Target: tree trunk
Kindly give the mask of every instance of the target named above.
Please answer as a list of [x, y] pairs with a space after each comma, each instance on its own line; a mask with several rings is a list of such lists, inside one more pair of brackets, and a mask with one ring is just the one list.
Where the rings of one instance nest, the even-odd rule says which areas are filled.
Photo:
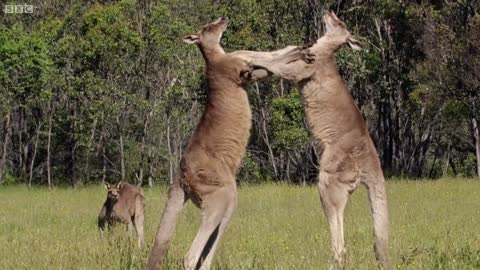
[[265, 143], [267, 146], [269, 154], [269, 156], [272, 166], [275, 178], [276, 177], [278, 176], [278, 171], [276, 165], [275, 158], [271, 145], [269, 141], [268, 133], [266, 125], [265, 112], [266, 111], [262, 108], [261, 110], [262, 114], [262, 126], [263, 136]]
[[[140, 152], [141, 156], [140, 161], [138, 173], [138, 177], [140, 181], [143, 181], [143, 173], [145, 156], [145, 152], [146, 144], [148, 133], [148, 128], [149, 120], [151, 113], [149, 112], [150, 113], [146, 113], [145, 116], [143, 130], [141, 142], [141, 148]], [[147, 159], [149, 158], [147, 155]]]
[[[390, 104], [385, 101], [381, 105], [383, 108], [383, 113], [378, 117], [382, 117], [383, 129], [382, 139], [383, 145], [383, 167], [386, 172], [391, 173], [392, 166], [393, 150], [393, 138], [391, 133], [392, 129], [391, 124], [391, 111]], [[386, 97], [385, 98], [386, 100], [390, 100]]]
[[65, 157], [63, 162], [64, 166], [64, 175], [67, 180], [69, 180], [71, 185], [74, 186], [77, 184], [75, 177], [75, 167], [76, 145], [76, 135], [75, 137], [76, 129], [76, 110], [75, 105], [76, 99], [68, 100], [69, 103], [65, 106], [68, 111], [68, 126], [65, 140], [64, 144]]
[[432, 164], [432, 165], [429, 172], [429, 178], [432, 178], [433, 174], [437, 159], [437, 154], [438, 154], [436, 150], [434, 154], [434, 158]]
[[[262, 136], [267, 147], [268, 148], [269, 158], [271, 162], [275, 178], [278, 177], [278, 171], [276, 166], [275, 159], [271, 145], [269, 141], [268, 132], [266, 125], [266, 119], [265, 110], [262, 106], [261, 110], [262, 116], [262, 132], [263, 132]], [[260, 92], [259, 90], [258, 83], [255, 83], [256, 91], [257, 91], [257, 95], [260, 96]]]
[[476, 153], [477, 165], [477, 175], [480, 179], [480, 127], [478, 124], [477, 119], [473, 118], [475, 119], [472, 119], [473, 127], [475, 142]]
[[19, 107], [18, 113], [18, 117], [16, 125], [16, 129], [18, 137], [18, 143], [17, 141], [18, 151], [18, 175], [20, 179], [24, 180], [25, 175], [23, 170], [25, 161], [23, 157], [23, 127], [22, 129], [23, 123], [23, 109]]
[[47, 149], [47, 179], [48, 187], [51, 191], [53, 185], [53, 181], [51, 173], [51, 145], [52, 125], [52, 112], [51, 105], [49, 102], [49, 111], [48, 130]]
[[105, 148], [105, 144], [103, 141], [102, 146], [102, 163], [103, 161], [102, 168], [102, 184], [104, 184], [106, 180], [107, 165], [107, 161]]
[[[154, 153], [155, 149], [154, 138], [152, 133], [147, 133], [148, 135], [147, 140], [148, 138], [147, 145], [148, 150], [147, 157], [147, 164], [148, 170], [147, 181], [149, 188], [152, 188], [153, 186], [154, 157], [155, 155]], [[149, 125], [150, 123], [149, 129], [146, 131], [153, 130], [154, 130], [154, 123], [156, 122], [150, 122], [151, 121], [155, 119], [155, 115], [154, 111], [156, 107], [156, 101], [155, 94], [153, 98], [153, 103], [151, 103], [151, 110], [149, 114]]]
[[121, 133], [120, 138], [120, 145], [121, 163], [121, 177], [122, 181], [125, 181], [125, 164], [124, 147], [123, 140], [123, 136]]
[[[145, 157], [145, 150], [148, 134], [148, 128], [150, 117], [153, 113], [153, 107], [151, 111], [145, 114], [142, 138], [141, 143], [141, 158], [139, 166], [139, 171], [138, 176], [140, 181], [143, 181], [143, 173]], [[149, 53], [151, 50], [147, 49], [143, 55], [143, 78], [145, 93], [145, 101], [151, 106], [150, 100], [151, 96], [151, 91], [150, 91], [148, 74], [150, 57]], [[150, 35], [148, 35], [149, 29], [149, 25], [150, 11], [149, 7], [145, 1], [143, 4], [143, 12], [142, 16], [146, 19], [143, 21], [143, 26], [141, 30], [143, 34], [143, 39], [146, 45], [146, 49], [150, 47]], [[148, 152], [147, 157], [148, 161], [147, 161], [150, 166], [150, 147], [148, 147]]]
[[119, 141], [120, 143], [121, 164], [121, 177], [122, 181], [125, 181], [125, 160], [124, 151], [123, 134], [123, 130], [122, 126], [120, 122], [119, 116], [118, 115], [116, 119], [117, 121], [118, 127], [120, 135]]
[[33, 152], [32, 157], [30, 164], [29, 173], [29, 178], [28, 185], [30, 188], [32, 184], [33, 174], [33, 170], [35, 162], [37, 151], [38, 147], [39, 135], [41, 128], [41, 123], [37, 129], [35, 139]]
[[22, 178], [26, 180], [27, 172], [27, 163], [29, 150], [29, 146], [30, 142], [27, 142], [28, 131], [27, 130], [27, 124], [26, 120], [25, 113], [23, 113], [23, 122], [22, 131], [24, 135], [24, 142], [26, 142], [22, 144], [23, 151], [23, 160], [24, 160], [21, 171], [22, 177]]
[[[283, 170], [283, 174], [280, 179], [286, 179], [287, 183], [291, 183], [290, 180], [290, 162], [288, 158], [288, 151], [284, 149], [283, 154], [280, 155], [282, 165], [280, 167], [281, 173]], [[298, 179], [294, 179], [293, 181], [298, 181]]]
[[171, 147], [170, 136], [170, 118], [171, 117], [167, 116], [167, 129], [166, 133], [167, 139], [167, 143], [169, 155], [169, 183], [172, 184], [173, 182], [173, 155]]
[[450, 159], [450, 154], [451, 142], [449, 141], [448, 143], [447, 150], [445, 154], [445, 163], [443, 171], [443, 173], [442, 177], [444, 177], [444, 178], [448, 176], [448, 170]]
[[93, 141], [95, 137], [97, 121], [97, 118], [95, 118], [93, 124], [92, 123], [92, 128], [90, 133], [90, 137], [87, 146], [86, 160], [85, 169], [85, 180], [88, 182], [90, 179], [90, 171], [89, 167], [90, 155], [90, 150], [93, 144]]
[[106, 178], [107, 160], [106, 161], [105, 139], [106, 135], [105, 134], [105, 125], [104, 112], [102, 112], [101, 115], [101, 129], [99, 143], [98, 147], [97, 158], [100, 154], [100, 150], [101, 151], [102, 159], [102, 181], [101, 179], [102, 186], [105, 182]]
[[322, 34], [323, 30], [322, 17], [324, 13], [324, 6], [323, 2], [318, 1], [314, 0], [306, 0], [306, 9], [307, 13], [306, 13], [304, 18], [302, 18], [305, 26], [305, 35], [304, 33], [305, 38], [304, 42], [306, 43], [313, 40], [317, 40]]
[[8, 147], [9, 141], [10, 121], [11, 116], [9, 111], [6, 116], [6, 119], [4, 123], [3, 130], [3, 146], [2, 157], [0, 161], [0, 184], [2, 183], [3, 177], [5, 173], [5, 167], [7, 156]]
[[77, 120], [76, 122], [77, 116], [76, 106], [75, 104], [72, 113], [73, 118], [73, 122], [71, 125], [71, 130], [69, 148], [70, 155], [69, 156], [69, 160], [68, 164], [67, 169], [68, 170], [67, 177], [71, 178], [73, 186], [77, 186], [80, 182], [80, 178], [77, 178], [75, 174], [75, 169], [76, 163], [75, 165], [76, 155], [76, 132]]
[[153, 146], [149, 146], [148, 155], [148, 185], [151, 189], [153, 186], [153, 150]]

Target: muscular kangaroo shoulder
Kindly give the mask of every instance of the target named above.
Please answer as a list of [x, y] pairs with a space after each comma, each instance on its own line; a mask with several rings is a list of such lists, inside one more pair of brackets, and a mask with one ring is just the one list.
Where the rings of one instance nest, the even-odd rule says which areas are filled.
[[223, 58], [224, 63], [229, 67], [233, 69], [236, 69], [241, 68], [246, 65], [247, 65], [248, 62], [245, 60], [237, 56], [226, 54]]
[[251, 69], [248, 62], [239, 57], [231, 55], [224, 55], [213, 63], [212, 63], [209, 71], [210, 75], [210, 78], [217, 82], [221, 81], [226, 83], [226, 81], [235, 83], [237, 85], [243, 85], [250, 79]]
[[220, 67], [223, 71], [235, 76], [238, 77], [241, 75], [242, 71], [248, 68], [248, 62], [241, 58], [236, 56], [230, 55], [225, 55], [219, 64], [219, 69]]

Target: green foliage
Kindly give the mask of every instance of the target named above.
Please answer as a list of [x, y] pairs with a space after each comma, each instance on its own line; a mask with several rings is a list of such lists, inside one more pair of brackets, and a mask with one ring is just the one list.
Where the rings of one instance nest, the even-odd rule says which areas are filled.
[[272, 111], [272, 127], [275, 140], [274, 146], [278, 148], [287, 150], [304, 147], [308, 142], [308, 132], [305, 128], [303, 119], [304, 117], [303, 109], [301, 99], [298, 90], [293, 90], [288, 96], [274, 98], [271, 103]]
[[6, 173], [3, 177], [3, 182], [2, 184], [6, 186], [13, 185], [17, 185], [21, 183], [18, 178], [17, 178], [13, 175], [8, 172], [6, 172]]
[[11, 29], [0, 26], [0, 64], [0, 84], [4, 94], [14, 101], [20, 102], [24, 104], [44, 100], [49, 97], [51, 89], [48, 86], [47, 82], [52, 68], [52, 62], [48, 56], [48, 45], [44, 37], [40, 35], [26, 33], [24, 29], [21, 25], [14, 25]]
[[133, 29], [134, 25], [130, 21], [126, 13], [128, 8], [121, 5], [106, 5], [94, 4], [83, 16], [83, 23], [81, 27], [81, 32], [83, 33], [85, 41], [84, 49], [85, 53], [92, 61], [97, 57], [104, 61], [114, 61], [111, 64], [117, 65], [122, 64], [121, 61], [115, 61], [117, 57], [135, 57], [142, 45], [140, 34]]
[[472, 153], [468, 153], [465, 158], [461, 160], [460, 165], [458, 169], [460, 173], [459, 177], [474, 177], [476, 173], [477, 169], [477, 161], [476, 156]]
[[468, 107], [462, 101], [453, 99], [452, 100], [448, 100], [444, 112], [443, 112], [446, 122], [451, 122], [449, 123], [455, 122], [463, 118], [467, 115], [468, 115]]
[[[184, 146], [201, 115], [206, 97], [205, 63], [197, 47], [182, 42], [182, 37], [221, 15], [227, 16], [231, 21], [220, 43], [228, 51], [243, 49], [268, 51], [313, 40], [322, 35], [321, 17], [324, 10], [333, 8], [351, 31], [364, 45], [364, 51], [353, 51], [347, 47], [340, 49], [336, 56], [339, 71], [367, 122], [385, 169], [399, 175], [419, 176], [433, 170], [436, 176], [450, 154], [455, 168], [449, 168], [448, 172], [465, 175], [473, 175], [472, 119], [480, 114], [479, 84], [478, 77], [480, 26], [479, 9], [468, 1], [424, 3], [383, 0], [377, 2], [337, 1], [270, 0], [210, 1], [171, 0], [156, 2], [130, 0], [112, 1], [73, 1], [46, 2], [36, 7], [35, 16], [7, 15], [0, 17], [0, 144], [4, 141], [6, 114], [11, 115], [10, 132], [4, 171], [8, 172], [21, 182], [26, 182], [31, 161], [33, 183], [46, 183], [47, 149], [51, 150], [51, 168], [55, 183], [66, 182], [97, 181], [102, 177], [118, 178], [121, 173], [120, 165], [124, 160], [127, 177], [142, 169], [161, 183], [170, 178], [170, 165], [175, 172]], [[304, 119], [300, 95], [294, 84], [283, 81], [280, 87], [274, 80], [256, 84], [261, 92], [248, 89], [253, 115], [252, 140], [239, 178], [252, 181], [256, 178], [274, 177], [273, 181], [297, 179], [316, 181], [316, 161]], [[120, 137], [123, 141], [125, 156], [121, 156]], [[50, 130], [50, 149], [47, 141]]]
[[154, 7], [149, 25], [151, 32], [150, 31], [152, 46], [154, 44], [162, 65], [171, 65], [179, 62], [177, 57], [180, 52], [185, 50], [194, 51], [196, 50], [195, 46], [184, 44], [182, 41], [183, 36], [187, 33], [195, 32], [196, 31], [191, 24], [190, 24], [185, 20], [188, 18], [176, 16], [174, 12], [171, 8], [171, 4], [161, 3]]
[[244, 157], [243, 163], [241, 167], [237, 177], [240, 183], [257, 183], [262, 180], [262, 179], [259, 166], [258, 166], [257, 162], [254, 158], [250, 153], [246, 153], [248, 154]]

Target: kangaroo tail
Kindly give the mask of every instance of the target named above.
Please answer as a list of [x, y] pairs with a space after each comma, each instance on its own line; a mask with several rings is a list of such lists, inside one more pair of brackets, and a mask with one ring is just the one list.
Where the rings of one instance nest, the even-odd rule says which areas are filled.
[[384, 269], [392, 269], [388, 257], [388, 226], [389, 228], [388, 220], [388, 216], [387, 197], [385, 187], [385, 180], [382, 176], [371, 182], [367, 184], [370, 207], [372, 215], [374, 234], [375, 242], [374, 247], [376, 258], [380, 265]]
[[172, 235], [174, 231], [179, 214], [181, 211], [186, 200], [185, 192], [183, 190], [177, 183], [173, 183], [169, 190], [168, 195], [168, 200], [162, 216], [161, 220], [155, 239], [154, 244], [149, 257], [147, 269], [151, 270], [156, 269], [157, 265], [164, 257], [168, 248], [169, 243]]

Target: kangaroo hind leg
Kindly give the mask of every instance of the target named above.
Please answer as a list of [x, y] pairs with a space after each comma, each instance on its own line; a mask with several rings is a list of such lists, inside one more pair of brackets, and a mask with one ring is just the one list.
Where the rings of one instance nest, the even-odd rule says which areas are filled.
[[137, 244], [139, 248], [143, 245], [144, 241], [144, 200], [143, 196], [137, 196], [135, 203], [135, 212], [134, 223], [136, 231], [137, 237]]
[[346, 253], [344, 239], [344, 212], [349, 196], [349, 190], [348, 186], [340, 182], [336, 175], [323, 171], [321, 171], [319, 175], [319, 192], [323, 210], [327, 218], [329, 226], [331, 241], [332, 252], [333, 254], [332, 263], [330, 269], [335, 270], [340, 269], [344, 269], [346, 257]]
[[219, 240], [223, 233], [225, 228], [228, 223], [233, 212], [236, 206], [236, 188], [231, 186], [224, 186], [210, 194], [205, 199], [203, 203], [202, 214], [202, 222], [199, 230], [187, 254], [184, 259], [184, 268], [188, 270], [195, 269], [209, 269]]

